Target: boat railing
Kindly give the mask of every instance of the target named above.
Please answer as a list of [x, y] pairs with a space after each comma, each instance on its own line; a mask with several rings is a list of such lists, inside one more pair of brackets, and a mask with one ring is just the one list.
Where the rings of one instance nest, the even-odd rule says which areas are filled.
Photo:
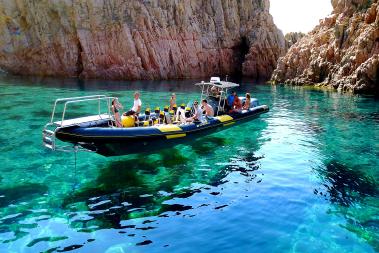
[[[66, 146], [61, 146], [56, 143], [55, 133], [61, 128], [97, 120], [108, 119], [110, 125], [113, 118], [113, 116], [110, 109], [112, 100], [118, 98], [104, 95], [92, 95], [90, 96], [73, 97], [56, 99], [54, 105], [50, 120], [50, 122], [46, 124], [42, 132], [43, 145], [47, 148], [53, 150], [65, 151], [70, 152], [81, 150], [81, 149], [78, 145]], [[97, 114], [95, 115], [70, 119], [66, 119], [68, 109], [69, 105], [77, 103], [91, 102], [92, 101], [97, 101]], [[61, 120], [56, 121], [57, 108], [62, 105], [63, 107], [62, 115], [58, 117]], [[102, 107], [104, 100], [108, 110], [104, 111]]]

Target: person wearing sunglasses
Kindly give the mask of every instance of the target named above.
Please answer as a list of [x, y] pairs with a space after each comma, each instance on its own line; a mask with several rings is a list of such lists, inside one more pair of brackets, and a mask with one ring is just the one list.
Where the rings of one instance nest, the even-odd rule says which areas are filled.
[[193, 107], [194, 113], [192, 117], [188, 118], [187, 117], [187, 122], [201, 121], [202, 119], [202, 111], [199, 105], [198, 101], [194, 101]]

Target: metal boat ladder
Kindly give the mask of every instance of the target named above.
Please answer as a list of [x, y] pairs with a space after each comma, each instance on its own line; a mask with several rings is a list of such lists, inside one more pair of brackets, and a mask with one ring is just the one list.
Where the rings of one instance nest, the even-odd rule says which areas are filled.
[[55, 150], [55, 131], [50, 130], [46, 128], [46, 125], [45, 128], [43, 130], [43, 143], [44, 147], [49, 148], [47, 149]]

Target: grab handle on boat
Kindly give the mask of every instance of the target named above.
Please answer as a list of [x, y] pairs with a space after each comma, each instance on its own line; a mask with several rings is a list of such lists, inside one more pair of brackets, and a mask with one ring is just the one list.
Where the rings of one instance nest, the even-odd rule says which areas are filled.
[[105, 95], [90, 95], [90, 96], [72, 97], [68, 98], [64, 98], [56, 99], [54, 105], [50, 123], [52, 123], [54, 122], [54, 118], [57, 105], [60, 102], [71, 101], [75, 101], [85, 99], [96, 99], [108, 97]]

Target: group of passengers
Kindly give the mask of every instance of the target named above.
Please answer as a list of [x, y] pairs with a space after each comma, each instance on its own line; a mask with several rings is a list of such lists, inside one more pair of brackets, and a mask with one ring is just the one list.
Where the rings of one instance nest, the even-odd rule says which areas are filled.
[[[251, 97], [250, 93], [246, 93], [244, 102], [243, 100], [242, 102], [241, 100], [237, 94], [236, 91], [232, 91], [228, 96], [225, 101], [223, 99], [220, 104], [222, 105], [226, 104], [225, 105], [226, 112], [232, 113], [233, 112], [240, 112], [243, 110], [248, 110], [250, 107], [251, 101]], [[214, 98], [216, 102], [220, 102], [221, 97], [221, 91], [218, 87], [214, 86], [211, 89], [211, 97], [213, 97]]]
[[[171, 105], [165, 107], [163, 111], [162, 111], [157, 107], [155, 111], [156, 115], [156, 122], [169, 124], [173, 122], [178, 122], [182, 123], [200, 121], [214, 117], [215, 112], [213, 108], [206, 99], [203, 99], [200, 106], [198, 101], [194, 101], [192, 109], [187, 107], [183, 103], [178, 109], [176, 101], [176, 94], [174, 93], [170, 96], [169, 104]], [[246, 99], [243, 103], [234, 90], [227, 98], [225, 102], [225, 106], [226, 112], [237, 112], [249, 109], [251, 99], [249, 93], [246, 93]], [[138, 117], [141, 111], [142, 103], [139, 92], [134, 92], [134, 98], [133, 107], [122, 115], [126, 117], [129, 116], [134, 117], [135, 121], [139, 121]], [[119, 112], [124, 107], [119, 102], [117, 98], [112, 100], [111, 110], [114, 115], [116, 127], [123, 127]], [[145, 116], [146, 118], [150, 114], [150, 109], [146, 109]], [[216, 98], [218, 94], [214, 94]]]
[[237, 94], [236, 91], [232, 91], [232, 93], [227, 97], [226, 102], [226, 107], [225, 105], [226, 110], [230, 112], [230, 113], [234, 111], [235, 112], [239, 112], [242, 110], [248, 110], [250, 107], [251, 101], [251, 97], [250, 93], [246, 93], [245, 97], [245, 101], [243, 103]]

